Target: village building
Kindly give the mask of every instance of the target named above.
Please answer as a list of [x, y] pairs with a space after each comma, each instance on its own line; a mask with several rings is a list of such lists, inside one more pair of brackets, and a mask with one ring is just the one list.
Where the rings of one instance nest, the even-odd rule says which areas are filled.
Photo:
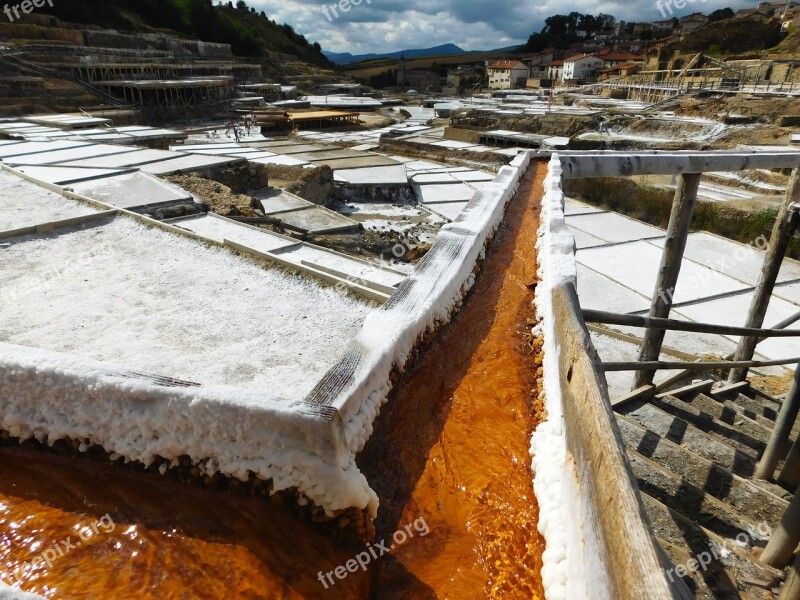
[[526, 85], [529, 74], [529, 67], [522, 62], [514, 60], [499, 60], [487, 62], [487, 75], [489, 79], [489, 88], [493, 90], [522, 88]]
[[563, 82], [571, 82], [584, 80], [591, 77], [600, 69], [604, 67], [604, 60], [593, 55], [574, 55], [564, 60]]

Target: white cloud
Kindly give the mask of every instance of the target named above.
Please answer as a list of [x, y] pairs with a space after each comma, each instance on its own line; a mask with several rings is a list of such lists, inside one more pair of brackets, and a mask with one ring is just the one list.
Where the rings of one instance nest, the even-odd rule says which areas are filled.
[[[594, 14], [607, 13], [626, 21], [653, 21], [663, 18], [654, 0], [635, 2], [616, 0], [593, 1], [575, 0], [567, 5], [561, 0], [543, 0], [535, 3], [523, 0], [363, 0], [345, 13], [337, 7], [337, 18], [333, 18], [333, 10], [329, 7], [327, 15], [323, 8], [339, 4], [333, 0], [250, 0], [249, 4], [279, 23], [287, 23], [311, 41], [319, 42], [325, 50], [357, 54], [395, 51], [408, 48], [422, 48], [454, 43], [468, 50], [487, 50], [525, 42], [531, 33], [539, 31], [548, 16], [575, 11]], [[686, 0], [686, 7], [674, 14], [678, 16], [698, 11], [706, 13], [729, 6], [735, 9], [755, 6], [758, 2], [742, 0]]]

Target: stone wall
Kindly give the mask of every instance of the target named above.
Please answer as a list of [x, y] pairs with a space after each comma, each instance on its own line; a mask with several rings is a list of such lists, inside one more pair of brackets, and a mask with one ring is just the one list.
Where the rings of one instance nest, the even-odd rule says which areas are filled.
[[299, 177], [297, 183], [287, 186], [286, 190], [304, 199], [319, 205], [328, 206], [334, 199], [333, 170], [327, 166], [323, 166], [318, 168], [312, 169], [300, 168]]
[[479, 143], [480, 131], [451, 127], [446, 127], [444, 135], [444, 139], [451, 140], [460, 141], [477, 144]]
[[246, 194], [249, 192], [263, 189], [269, 186], [268, 168], [264, 165], [242, 161], [242, 162], [215, 168], [210, 168], [202, 171], [203, 176], [223, 184], [229, 188], [235, 194]]
[[139, 36], [123, 34], [107, 31], [99, 31], [85, 30], [83, 33], [84, 41], [86, 46], [91, 46], [128, 49], [139, 49], [144, 50], [150, 48], [145, 40]]

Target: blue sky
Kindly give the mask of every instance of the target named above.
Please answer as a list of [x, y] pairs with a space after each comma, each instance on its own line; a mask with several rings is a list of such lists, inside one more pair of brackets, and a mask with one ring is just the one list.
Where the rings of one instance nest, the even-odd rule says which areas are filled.
[[[345, 13], [337, 9], [336, 18], [330, 8], [323, 10], [335, 4], [333, 0], [249, 0], [248, 5], [264, 11], [274, 20], [291, 25], [311, 41], [319, 42], [325, 50], [357, 54], [394, 51], [406, 48], [421, 48], [454, 43], [468, 50], [487, 50], [524, 42], [531, 33], [540, 30], [547, 16], [574, 11], [584, 13], [609, 13], [622, 20], [650, 21], [663, 19], [655, 0], [623, 1], [545, 0], [534, 2], [529, 0], [362, 0]], [[706, 13], [728, 6], [735, 9], [757, 6], [757, 1], [685, 0], [685, 8], [672, 12], [676, 17], [698, 11]]]

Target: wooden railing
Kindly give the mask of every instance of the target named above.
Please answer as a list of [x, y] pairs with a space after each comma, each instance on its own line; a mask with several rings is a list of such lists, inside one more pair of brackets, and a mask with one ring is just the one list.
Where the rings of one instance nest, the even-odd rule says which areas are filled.
[[[598, 538], [593, 542], [603, 549], [611, 568], [633, 578], [640, 586], [647, 582], [648, 598], [685, 597], [686, 590], [673, 587], [669, 590], [645, 571], [654, 564], [653, 544], [639, 530], [647, 520], [620, 523], [614, 512], [630, 517], [642, 508], [624, 497], [623, 488], [636, 489], [611, 411], [603, 372], [625, 370], [636, 371], [634, 391], [644, 397], [657, 391], [652, 380], [659, 369], [685, 370], [683, 374], [712, 369], [730, 370], [730, 382], [743, 381], [750, 367], [783, 364], [797, 364], [793, 386], [782, 405], [772, 434], [758, 467], [757, 477], [771, 478], [786, 446], [793, 425], [800, 411], [800, 356], [768, 361], [753, 361], [756, 345], [764, 339], [798, 337], [800, 330], [784, 329], [800, 319], [800, 312], [770, 328], [764, 328], [764, 319], [787, 247], [798, 226], [798, 204], [800, 200], [800, 152], [712, 152], [576, 153], [553, 155], [562, 179], [557, 187], [563, 204], [563, 190], [566, 179], [582, 177], [624, 177], [653, 174], [680, 174], [649, 315], [639, 316], [581, 309], [572, 283], [565, 283], [552, 289], [552, 301], [557, 308], [556, 338], [561, 347], [561, 381], [566, 438], [578, 470], [583, 470], [583, 485], [589, 486], [597, 498], [615, 498], [615, 510], [598, 504], [588, 527]], [[750, 310], [742, 328], [670, 319], [671, 299], [661, 290], [674, 290], [678, 282], [702, 172], [763, 169], [793, 169], [787, 193], [776, 220]], [[713, 362], [668, 362], [659, 360], [665, 332], [671, 330], [742, 337], [735, 354]], [[641, 327], [646, 331], [638, 361], [602, 364], [593, 348], [585, 322]], [[789, 562], [800, 539], [800, 493], [796, 495], [761, 560], [782, 568]], [[800, 485], [800, 439], [790, 452], [779, 478], [795, 487]], [[637, 597], [629, 582], [612, 578], [611, 587], [618, 598]], [[800, 589], [800, 558], [785, 589]], [[613, 549], [615, 544], [629, 553], [634, 541], [639, 557], [626, 559]], [[563, 247], [550, 250], [564, 254]]]
[[[788, 444], [790, 434], [800, 412], [800, 357], [763, 361], [753, 360], [756, 347], [764, 339], [800, 337], [800, 330], [785, 330], [800, 319], [800, 312], [771, 328], [763, 328], [765, 318], [783, 259], [800, 222], [800, 153], [791, 152], [773, 153], [689, 152], [628, 154], [606, 152], [601, 154], [573, 153], [559, 156], [563, 172], [562, 181], [576, 177], [605, 177], [653, 174], [677, 174], [681, 177], [675, 195], [649, 315], [641, 316], [580, 309], [575, 299], [565, 297], [564, 302], [581, 315], [579, 321], [565, 314], [566, 322], [572, 320], [573, 326], [585, 328], [584, 322], [639, 327], [646, 329], [638, 361], [597, 364], [602, 371], [634, 371], [636, 376], [632, 397], [645, 398], [656, 391], [653, 381], [656, 372], [663, 369], [685, 369], [683, 375], [702, 370], [729, 370], [729, 381], [733, 384], [744, 381], [750, 367], [796, 364], [793, 383], [781, 407], [772, 433], [756, 470], [756, 478], [771, 480]], [[743, 327], [726, 326], [669, 319], [673, 299], [662, 291], [676, 289], [696, 202], [700, 178], [703, 172], [734, 171], [759, 168], [793, 169], [786, 196], [777, 216], [751, 305]], [[722, 360], [707, 362], [671, 362], [659, 360], [665, 334], [667, 330], [738, 336], [740, 340], [736, 352]], [[787, 511], [761, 557], [762, 561], [779, 568], [787, 567], [800, 540], [800, 493], [796, 493]], [[800, 437], [788, 454], [778, 478], [783, 484], [797, 489], [800, 484]], [[800, 600], [800, 554], [794, 564], [781, 598]], [[604, 416], [595, 414], [598, 431], [616, 426], [607, 422]], [[562, 327], [559, 342], [569, 347], [574, 336]], [[567, 391], [575, 385], [573, 369], [565, 384]], [[588, 432], [584, 432], [586, 444], [593, 445]], [[583, 385], [592, 385], [582, 374]], [[584, 343], [591, 348], [591, 343], [587, 338]]]
[[[550, 474], [537, 471], [536, 493], [553, 493], [546, 486], [560, 486], [560, 507], [548, 502], [541, 508], [563, 513], [546, 515], [550, 521], [562, 519], [572, 523], [566, 540], [550, 540], [548, 527], [544, 532], [549, 550], [560, 541], [566, 546], [555, 551], [568, 557], [565, 597], [598, 600], [684, 600], [694, 597], [681, 579], [673, 580], [666, 575], [671, 566], [650, 527], [613, 413], [601, 361], [593, 345], [581, 311], [575, 283], [574, 241], [565, 223], [563, 183], [571, 161], [554, 156], [550, 165], [542, 211], [543, 223], [539, 241], [539, 262], [542, 281], [536, 289], [545, 342], [544, 389], [549, 420], [534, 433], [533, 451], [535, 468], [537, 450], [552, 453], [553, 447], [563, 443], [566, 459], [563, 468], [548, 457], [543, 466]], [[581, 158], [580, 168], [575, 170], [583, 172], [588, 169]], [[598, 155], [585, 155], [588, 162]], [[550, 479], [553, 468], [558, 474]]]

